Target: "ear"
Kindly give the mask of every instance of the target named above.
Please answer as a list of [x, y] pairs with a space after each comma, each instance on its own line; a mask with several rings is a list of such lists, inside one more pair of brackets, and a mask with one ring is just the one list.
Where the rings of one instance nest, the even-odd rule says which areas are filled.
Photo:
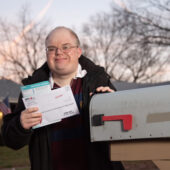
[[82, 54], [82, 50], [79, 46], [77, 49], [77, 50], [78, 57], [79, 59]]

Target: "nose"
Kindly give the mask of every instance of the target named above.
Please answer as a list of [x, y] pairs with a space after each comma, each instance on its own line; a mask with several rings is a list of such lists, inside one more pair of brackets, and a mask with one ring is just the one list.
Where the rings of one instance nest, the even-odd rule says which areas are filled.
[[58, 48], [56, 48], [55, 55], [62, 54], [63, 53], [62, 49]]

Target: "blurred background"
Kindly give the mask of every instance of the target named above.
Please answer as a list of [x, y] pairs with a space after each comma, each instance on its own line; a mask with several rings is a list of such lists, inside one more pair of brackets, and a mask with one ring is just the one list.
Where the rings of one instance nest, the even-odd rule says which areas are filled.
[[[170, 52], [170, 0], [164, 0], [85, 0], [87, 1], [79, 0], [35, 0], [11, 0], [1, 1], [0, 10], [0, 98], [0, 102], [6, 104], [7, 108], [14, 109], [16, 104], [20, 89], [21, 81], [24, 77], [31, 75], [34, 70], [41, 66], [46, 59], [45, 52], [45, 46], [44, 41], [49, 31], [57, 26], [64, 26], [72, 28], [79, 36], [83, 50], [83, 54], [92, 60], [97, 64], [103, 66], [111, 77], [113, 82], [120, 83], [129, 88], [136, 87], [142, 84], [153, 84], [162, 83], [169, 84], [170, 76]], [[26, 151], [27, 147], [20, 151], [13, 151], [5, 147], [1, 140], [0, 155], [0, 168], [20, 167], [25, 166], [25, 168], [29, 167], [28, 155]], [[1, 107], [0, 118], [0, 127], [2, 124], [2, 109]], [[25, 160], [18, 161], [19, 156]]]

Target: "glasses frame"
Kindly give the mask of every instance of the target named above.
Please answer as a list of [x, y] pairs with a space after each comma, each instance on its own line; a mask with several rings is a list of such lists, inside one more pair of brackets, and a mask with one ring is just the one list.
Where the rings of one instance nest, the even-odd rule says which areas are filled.
[[[78, 48], [78, 45], [63, 45], [63, 46], [59, 48], [54, 46], [52, 46], [46, 47], [46, 53], [50, 55], [55, 54], [58, 52], [59, 49], [62, 53], [66, 53], [71, 52], [69, 51], [73, 48]], [[50, 47], [52, 49], [54, 49], [54, 51], [49, 51]]]

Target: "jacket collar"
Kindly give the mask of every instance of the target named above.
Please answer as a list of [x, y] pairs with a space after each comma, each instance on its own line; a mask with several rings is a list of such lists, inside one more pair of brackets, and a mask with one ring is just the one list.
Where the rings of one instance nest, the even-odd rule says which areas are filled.
[[[37, 83], [37, 82], [49, 80], [50, 72], [47, 62], [45, 62], [41, 67], [33, 72], [32, 76], [30, 76], [22, 81], [24, 85], [30, 84], [33, 83]], [[82, 68], [82, 70], [86, 70], [88, 72], [86, 73], [99, 74], [103, 72], [104, 72], [104, 68], [96, 65], [90, 60], [82, 55], [79, 59], [79, 62]]]

